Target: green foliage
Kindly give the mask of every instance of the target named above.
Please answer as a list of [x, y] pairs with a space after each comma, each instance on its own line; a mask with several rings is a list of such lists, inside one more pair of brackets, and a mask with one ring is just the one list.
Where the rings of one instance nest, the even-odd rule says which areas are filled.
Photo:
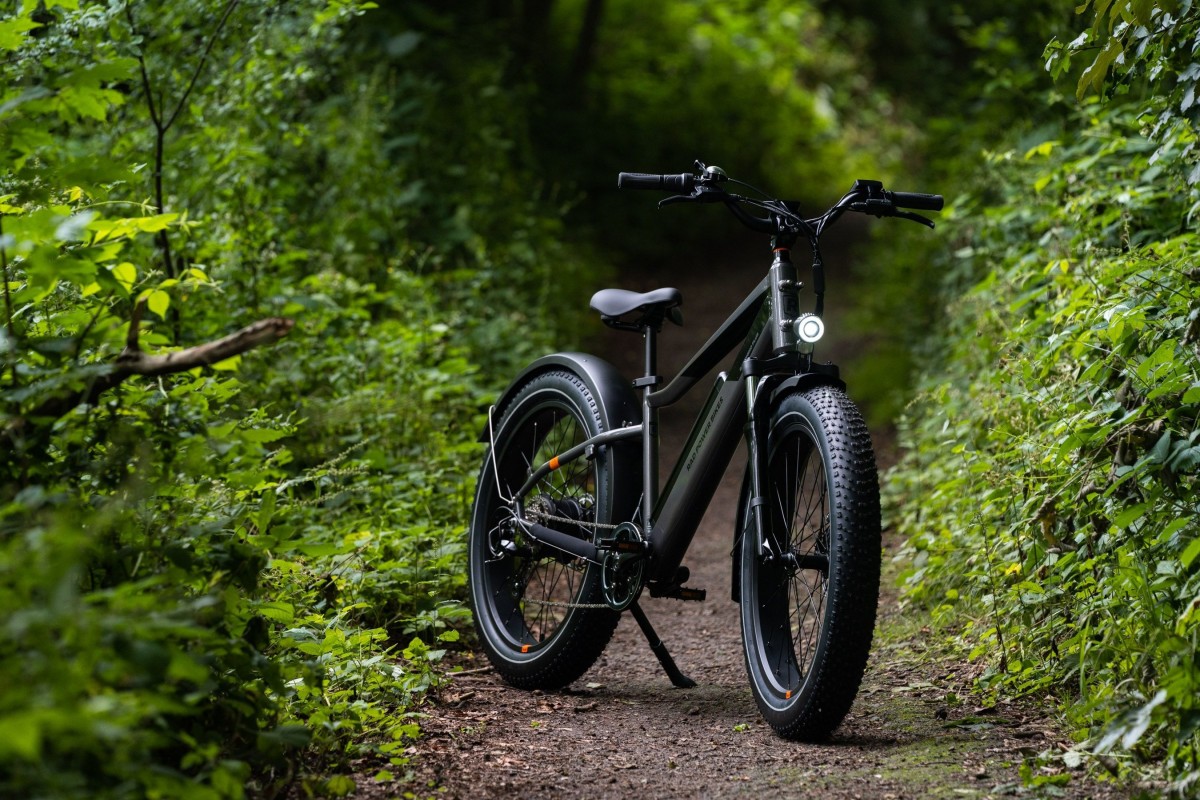
[[969, 198], [959, 198], [941, 261], [947, 327], [920, 355], [927, 368], [901, 426], [908, 455], [891, 475], [886, 495], [894, 521], [907, 536], [913, 565], [905, 580], [907, 598], [927, 604], [956, 630], [972, 658], [984, 661], [979, 686], [986, 693], [1061, 693], [1092, 750], [1117, 754], [1123, 763], [1147, 765], [1160, 760], [1183, 792], [1200, 777], [1198, 629], [1200, 497], [1200, 281], [1195, 269], [1200, 242], [1189, 230], [1197, 198], [1192, 179], [1196, 134], [1186, 114], [1162, 122], [1162, 97], [1174, 91], [1173, 77], [1160, 93], [1149, 87], [1143, 103], [1090, 105], [1055, 128], [990, 154]]
[[[472, 182], [445, 152], [488, 150], [514, 112], [502, 97], [471, 106], [478, 128], [464, 128], [443, 101], [496, 85], [485, 54], [467, 66], [473, 77], [451, 86], [435, 77], [446, 50], [410, 58], [423, 35], [400, 27], [386, 63], [359, 49], [357, 19], [370, 3], [193, 1], [184, 3], [29, 3], [0, 20], [5, 79], [0, 95], [0, 249], [4, 302], [0, 324], [0, 601], [6, 621], [0, 633], [0, 794], [27, 797], [231, 797], [276, 793], [298, 780], [306, 791], [344, 795], [350, 760], [367, 751], [381, 753], [403, 774], [405, 747], [420, 731], [414, 715], [462, 621], [462, 530], [476, 461], [482, 409], [502, 379], [555, 333], [526, 323], [560, 297], [546, 292], [549, 277], [595, 266], [585, 254], [566, 268], [558, 209], [530, 198], [499, 205], [490, 198], [526, 181], [520, 163], [491, 169]], [[294, 318], [292, 334], [271, 350], [158, 377], [112, 380], [128, 350], [161, 354], [211, 341], [265, 314]]]
[[654, 214], [648, 199], [614, 191], [617, 171], [683, 172], [699, 157], [763, 188], [817, 204], [845, 190], [854, 178], [896, 170], [912, 129], [896, 116], [888, 99], [865, 79], [860, 52], [831, 40], [813, 3], [794, 0], [650, 3], [621, 0], [603, 3], [564, 0], [555, 3], [477, 4], [479, 27], [458, 28], [460, 47], [473, 48], [489, 41], [507, 56], [506, 82], [521, 81], [531, 95], [526, 124], [536, 148], [542, 188], [548, 194], [586, 192], [587, 205], [575, 204], [567, 220], [572, 229], [599, 237], [604, 247], [644, 256], [678, 250], [680, 237], [695, 233], [695, 212]]
[[[607, 166], [616, 155], [634, 160], [625, 168], [683, 172], [697, 156], [780, 191], [815, 201], [844, 190], [855, 177], [879, 171], [880, 163], [894, 163], [904, 126], [887, 115], [885, 99], [863, 80], [855, 52], [832, 44], [824, 34], [822, 16], [809, 4], [787, 0], [723, 2], [693, 0], [683, 3], [659, 4], [612, 2], [598, 36], [607, 69], [584, 76], [578, 89], [593, 108], [589, 125], [598, 117], [626, 123], [596, 135], [578, 137]], [[577, 17], [576, 3], [568, 3], [559, 13], [564, 27]]]
[[[1040, 58], [1047, 32], [1069, 30], [1071, 9], [1045, 0], [983, 1], [963, 4], [926, 0], [887, 5], [851, 0], [823, 4], [839, 35], [861, 51], [872, 82], [888, 89], [897, 114], [917, 132], [905, 153], [903, 168], [891, 187], [944, 194], [951, 205], [960, 200], [978, 166], [981, 151], [1008, 147], [1027, 138], [1038, 141], [1062, 124], [1069, 107], [1052, 92], [1053, 83]], [[875, 425], [887, 424], [898, 415], [911, 392], [911, 381], [919, 360], [913, 332], [927, 324], [941, 325], [943, 269], [938, 256], [946, 247], [943, 239], [909, 225], [875, 224], [859, 275], [872, 289], [858, 295], [849, 323], [869, 343], [848, 365], [857, 396]], [[933, 215], [940, 227], [947, 214]]]

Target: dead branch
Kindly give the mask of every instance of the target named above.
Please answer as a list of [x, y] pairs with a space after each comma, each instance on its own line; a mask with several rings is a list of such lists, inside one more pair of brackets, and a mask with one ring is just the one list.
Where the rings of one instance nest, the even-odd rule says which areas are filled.
[[132, 375], [155, 376], [180, 372], [217, 363], [265, 344], [272, 344], [287, 335], [295, 324], [292, 320], [283, 318], [272, 318], [259, 321], [221, 339], [182, 350], [159, 355], [147, 355], [139, 350], [123, 352], [116, 361], [116, 369], [110, 377], [116, 377], [119, 382]]
[[[115, 360], [110, 371], [98, 377], [87, 386], [73, 393], [48, 399], [25, 415], [26, 419], [42, 418], [57, 419], [82, 403], [94, 404], [103, 393], [114, 388], [133, 375], [152, 377], [182, 372], [220, 362], [261, 346], [272, 344], [287, 335], [294, 326], [294, 320], [283, 318], [270, 318], [256, 322], [220, 339], [192, 347], [159, 355], [146, 354], [139, 349], [137, 331], [140, 318], [140, 302], [134, 309], [125, 349]], [[20, 419], [8, 425], [10, 433], [24, 421]]]

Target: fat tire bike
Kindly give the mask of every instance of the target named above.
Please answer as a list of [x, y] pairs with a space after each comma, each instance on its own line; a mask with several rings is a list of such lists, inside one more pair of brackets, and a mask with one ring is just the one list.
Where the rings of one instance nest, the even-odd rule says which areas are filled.
[[[468, 531], [469, 586], [478, 638], [490, 662], [507, 683], [525, 689], [558, 689], [580, 678], [607, 646], [622, 612], [631, 611], [671, 681], [680, 688], [696, 685], [677, 666], [638, 603], [640, 595], [704, 601], [706, 592], [689, 586], [683, 557], [740, 440], [748, 451], [732, 546], [732, 600], [739, 604], [746, 670], [759, 711], [775, 731], [788, 739], [821, 740], [841, 723], [859, 689], [870, 649], [878, 597], [881, 553], [878, 479], [870, 435], [834, 364], [815, 361], [815, 346], [824, 334], [825, 271], [820, 252], [820, 235], [847, 211], [934, 224], [910, 209], [937, 211], [944, 205], [941, 195], [887, 191], [879, 181], [859, 180], [838, 202], [818, 217], [804, 218], [797, 202], [779, 200], [727, 176], [722, 169], [696, 162], [696, 172], [676, 174], [619, 173], [618, 188], [670, 192], [659, 204], [722, 203], [743, 225], [770, 237], [772, 257], [766, 276], [670, 382], [657, 374], [657, 339], [666, 321], [682, 325], [682, 293], [671, 287], [642, 293], [608, 288], [595, 293], [590, 304], [607, 325], [643, 337], [645, 373], [631, 381], [594, 355], [571, 352], [550, 354], [529, 365], [491, 406], [481, 440], [487, 444]], [[659, 410], [676, 402], [736, 350], [716, 381], [665, 486], [659, 487]], [[789, 254], [802, 238], [810, 247], [813, 311], [800, 313], [801, 283]]]

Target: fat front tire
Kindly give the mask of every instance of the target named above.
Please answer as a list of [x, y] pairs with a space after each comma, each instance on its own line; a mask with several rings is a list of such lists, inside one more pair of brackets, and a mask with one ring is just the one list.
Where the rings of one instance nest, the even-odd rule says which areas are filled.
[[598, 447], [593, 458], [581, 457], [544, 476], [519, 502], [509, 502], [538, 466], [604, 430], [597, 400], [578, 376], [562, 369], [533, 376], [496, 415], [493, 428], [494, 446], [488, 450], [480, 473], [468, 536], [469, 582], [476, 630], [484, 651], [500, 676], [513, 686], [526, 689], [559, 689], [580, 677], [596, 661], [613, 634], [620, 614], [603, 606], [599, 567], [529, 539], [514, 521], [515, 515], [595, 542], [597, 524], [613, 523], [615, 511], [629, 505], [628, 489], [638, 483], [621, 447]]
[[786, 394], [774, 409], [767, 446], [769, 468], [764, 480], [766, 533], [775, 555], [760, 558], [749, 504], [744, 497], [739, 522], [740, 591], [739, 598], [745, 659], [754, 697], [765, 720], [783, 737], [813, 741], [825, 738], [844, 719], [860, 686], [872, 640], [879, 586], [881, 551], [878, 478], [869, 434], [859, 411], [843, 392], [830, 386]]

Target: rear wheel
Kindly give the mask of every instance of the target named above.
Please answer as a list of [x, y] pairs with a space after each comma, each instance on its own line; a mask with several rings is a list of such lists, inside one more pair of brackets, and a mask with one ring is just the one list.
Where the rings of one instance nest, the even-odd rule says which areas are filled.
[[506, 681], [521, 688], [559, 688], [577, 679], [593, 664], [611, 637], [620, 615], [603, 604], [599, 567], [526, 537], [516, 517], [595, 542], [598, 526], [612, 523], [614, 508], [625, 506], [627, 498], [619, 492], [634, 475], [627, 470], [614, 447], [598, 448], [593, 458], [581, 457], [546, 475], [519, 501], [509, 502], [537, 467], [602, 431], [602, 421], [595, 398], [576, 374], [555, 370], [532, 377], [502, 412], [494, 427], [494, 447], [485, 458], [477, 488], [469, 533], [469, 579], [476, 629], [489, 660]]
[[746, 664], [755, 699], [766, 721], [782, 736], [795, 739], [820, 739], [832, 731], [846, 715], [860, 685], [870, 648], [878, 596], [880, 561], [880, 518], [877, 474], [869, 436], [861, 415], [844, 393], [829, 386], [786, 395], [773, 413], [768, 444], [768, 470], [764, 480], [766, 538], [772, 552], [767, 558], [759, 555], [748, 502], [742, 502], [740, 553], [740, 606]]

